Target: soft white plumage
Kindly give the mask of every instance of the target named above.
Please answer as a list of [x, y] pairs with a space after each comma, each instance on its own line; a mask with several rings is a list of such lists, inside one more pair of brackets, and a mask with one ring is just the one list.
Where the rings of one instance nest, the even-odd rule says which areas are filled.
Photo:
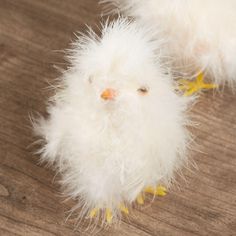
[[[186, 149], [189, 142], [189, 135], [186, 129], [188, 121], [185, 114], [189, 99], [176, 94], [173, 82], [169, 74], [161, 63], [161, 54], [153, 53], [160, 51], [161, 46], [160, 41], [152, 39], [151, 30], [142, 27], [123, 19], [120, 19], [103, 27], [101, 39], [90, 30], [89, 36], [81, 36], [75, 43], [70, 58], [71, 65], [70, 69], [64, 72], [60, 83], [60, 87], [53, 98], [51, 104], [48, 108], [49, 118], [40, 120], [35, 123], [35, 129], [37, 134], [42, 137], [44, 145], [41, 151], [42, 160], [54, 165], [60, 172], [65, 193], [72, 198], [79, 199], [78, 206], [83, 206], [83, 215], [89, 214], [93, 208], [110, 209], [114, 217], [120, 216], [119, 207], [121, 203], [129, 204], [134, 202], [139, 193], [147, 186], [155, 186], [161, 183], [168, 185], [177, 169], [182, 165], [186, 157]], [[114, 91], [112, 99], [107, 99], [106, 94], [107, 89]]]
[[214, 78], [217, 83], [222, 83], [227, 80], [231, 86], [236, 80], [236, 0], [103, 0], [102, 2], [108, 2], [120, 8], [126, 14], [140, 20], [143, 23], [155, 26], [157, 30], [161, 32], [163, 37], [168, 39], [167, 44], [169, 51], [169, 55], [174, 63], [172, 67], [181, 72], [189, 75], [193, 75], [203, 70], [209, 77]]

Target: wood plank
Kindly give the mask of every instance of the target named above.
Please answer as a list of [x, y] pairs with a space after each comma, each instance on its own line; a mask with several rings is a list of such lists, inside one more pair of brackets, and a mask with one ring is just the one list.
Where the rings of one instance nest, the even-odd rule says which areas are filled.
[[[49, 168], [38, 165], [37, 157], [34, 153], [36, 149], [31, 145], [34, 140], [30, 127], [29, 114], [36, 112], [45, 113], [45, 103], [52, 92], [48, 87], [52, 81], [61, 74], [52, 65], [66, 68], [67, 64], [64, 58], [63, 50], [68, 47], [75, 37], [73, 32], [86, 30], [85, 24], [96, 26], [99, 22], [101, 10], [97, 0], [0, 0], [0, 167], [0, 235], [9, 236], [15, 235], [26, 236], [54, 236], [91, 235], [85, 231], [85, 225], [81, 224], [76, 227], [77, 221], [75, 215], [65, 222], [68, 212], [75, 203], [71, 201], [64, 202], [64, 198], [60, 194], [59, 177]], [[231, 90], [227, 88], [219, 93], [208, 92], [202, 95], [199, 101], [190, 113], [197, 125], [191, 128], [195, 135], [195, 145], [191, 153], [190, 161], [196, 163], [196, 168], [191, 165], [178, 177], [176, 185], [165, 198], [159, 198], [151, 203], [151, 197], [145, 207], [135, 206], [129, 217], [123, 219], [119, 227], [104, 229], [97, 228], [97, 235], [106, 235], [130, 236], [134, 235], [147, 236], [153, 235], [170, 236], [179, 236], [235, 235], [236, 228], [236, 96]]]

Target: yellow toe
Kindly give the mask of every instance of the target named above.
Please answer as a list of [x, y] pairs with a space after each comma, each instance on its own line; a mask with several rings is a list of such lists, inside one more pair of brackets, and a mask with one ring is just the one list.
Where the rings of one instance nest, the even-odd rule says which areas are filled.
[[108, 208], [106, 210], [106, 219], [107, 223], [111, 224], [110, 223], [112, 222], [112, 218], [113, 218], [111, 210]]
[[155, 189], [153, 187], [149, 186], [150, 187], [145, 188], [145, 191], [146, 193], [155, 194]]
[[137, 198], [137, 202], [138, 204], [143, 205], [144, 203], [144, 196], [141, 194], [139, 194]]
[[89, 216], [91, 218], [92, 218], [96, 217], [99, 210], [98, 208], [95, 208], [91, 210]]
[[120, 209], [124, 214], [128, 215], [129, 213], [129, 211], [127, 207], [123, 204], [120, 205]]
[[155, 188], [150, 186], [146, 188], [145, 187], [145, 192], [148, 193], [158, 196], [164, 196], [166, 195], [166, 191], [167, 191], [165, 187], [160, 185], [161, 186], [159, 186]]
[[156, 195], [159, 196], [165, 196], [167, 193], [167, 189], [165, 187], [160, 185], [160, 186], [157, 187], [156, 191]]

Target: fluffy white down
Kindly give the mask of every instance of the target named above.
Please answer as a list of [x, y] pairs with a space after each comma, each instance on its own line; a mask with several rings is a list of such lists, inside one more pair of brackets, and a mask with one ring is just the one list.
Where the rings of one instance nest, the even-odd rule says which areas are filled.
[[210, 78], [214, 78], [217, 83], [223, 83], [227, 80], [230, 85], [235, 85], [236, 79], [236, 0], [103, 0], [102, 2], [111, 4], [113, 9], [115, 9], [113, 6], [117, 6], [126, 14], [140, 20], [143, 23], [150, 25], [155, 25], [157, 30], [162, 32], [162, 37], [168, 38], [168, 43], [169, 55], [174, 63], [174, 68], [180, 72], [192, 75], [204, 70]]
[[[61, 174], [62, 182], [66, 195], [72, 198], [79, 199], [78, 206], [83, 205], [83, 214], [87, 214], [92, 208], [110, 208], [114, 215], [119, 215], [118, 206], [122, 203], [132, 203], [140, 192], [147, 186], [155, 186], [160, 183], [168, 184], [174, 176], [174, 172], [180, 167], [186, 156], [186, 149], [189, 142], [189, 137], [186, 127], [188, 121], [185, 114], [189, 99], [175, 94], [173, 82], [160, 62], [161, 55], [154, 55], [154, 51], [160, 51], [160, 42], [149, 37], [150, 31], [124, 19], [119, 19], [103, 27], [101, 37], [96, 36], [91, 30], [88, 36], [79, 37], [75, 43], [70, 58], [71, 65], [70, 69], [64, 72], [59, 87], [48, 108], [49, 118], [38, 120], [35, 125], [35, 131], [45, 141], [41, 153], [42, 160], [54, 165]], [[117, 92], [117, 97], [113, 100], [106, 101], [101, 98], [102, 92], [107, 88], [114, 88]], [[137, 90], [144, 86], [149, 89], [147, 95], [141, 95]]]

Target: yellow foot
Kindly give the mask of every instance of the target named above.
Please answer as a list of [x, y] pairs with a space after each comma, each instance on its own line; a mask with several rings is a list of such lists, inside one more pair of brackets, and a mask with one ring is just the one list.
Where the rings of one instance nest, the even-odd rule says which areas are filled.
[[184, 91], [184, 96], [190, 96], [195, 93], [203, 89], [213, 89], [218, 87], [218, 85], [214, 84], [208, 84], [204, 82], [204, 75], [205, 74], [201, 73], [196, 77], [197, 78], [193, 81], [183, 79], [179, 80], [180, 86], [179, 84], [179, 89], [183, 91]]
[[[106, 208], [105, 211], [105, 215], [106, 221], [109, 225], [112, 221], [113, 216], [112, 214], [112, 210], [110, 208]], [[100, 210], [99, 208], [95, 208], [91, 210], [89, 214], [89, 218], [95, 218], [98, 214]], [[127, 215], [129, 214], [129, 210], [128, 209], [124, 204], [120, 204], [119, 207], [120, 211]]]
[[127, 215], [129, 214], [129, 210], [128, 209], [124, 204], [120, 204], [119, 209], [120, 207], [121, 212], [122, 212]]
[[113, 218], [111, 210], [108, 208], [106, 210], [106, 219], [107, 223], [111, 224], [110, 223], [112, 222], [112, 218]]
[[[105, 215], [107, 223], [111, 223], [112, 221], [113, 215], [112, 217], [112, 212], [108, 207], [105, 211]], [[89, 214], [89, 217], [92, 218], [96, 217], [97, 216], [100, 209], [99, 208], [95, 208], [91, 210]]]
[[95, 208], [91, 210], [89, 214], [89, 217], [92, 218], [96, 217], [99, 211], [99, 209], [97, 208]]
[[138, 204], [143, 205], [144, 203], [144, 195], [141, 193], [140, 193], [137, 198], [136, 200]]
[[165, 196], [167, 193], [167, 189], [163, 186], [159, 185], [161, 186], [157, 186], [156, 188], [150, 186], [145, 189], [144, 191], [147, 193], [154, 194], [152, 195], [159, 196]]

